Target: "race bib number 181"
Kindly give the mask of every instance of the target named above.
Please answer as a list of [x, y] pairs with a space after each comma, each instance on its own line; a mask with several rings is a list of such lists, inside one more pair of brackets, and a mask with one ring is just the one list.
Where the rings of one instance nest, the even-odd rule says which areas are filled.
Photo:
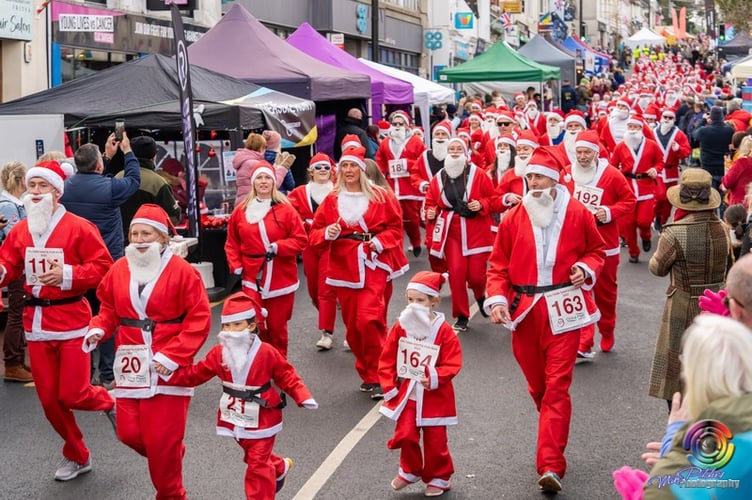
[[409, 177], [409, 173], [407, 167], [407, 159], [399, 159], [395, 160], [389, 160], [389, 170], [390, 178], [395, 179], [400, 178]]

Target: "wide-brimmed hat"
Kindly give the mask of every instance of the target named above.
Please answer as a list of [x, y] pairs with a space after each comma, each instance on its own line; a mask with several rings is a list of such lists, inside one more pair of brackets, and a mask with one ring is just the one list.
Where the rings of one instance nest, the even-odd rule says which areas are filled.
[[686, 211], [700, 211], [716, 209], [721, 205], [721, 198], [720, 194], [716, 189], [712, 188], [712, 178], [710, 173], [700, 168], [694, 167], [686, 169], [682, 173], [678, 185], [667, 188], [667, 199], [673, 206]]

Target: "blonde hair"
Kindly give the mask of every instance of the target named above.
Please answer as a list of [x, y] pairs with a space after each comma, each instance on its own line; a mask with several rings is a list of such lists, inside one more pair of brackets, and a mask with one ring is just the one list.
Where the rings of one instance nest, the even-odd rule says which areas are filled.
[[747, 157], [752, 156], [752, 137], [746, 135], [742, 140], [739, 146], [738, 153], [738, 157]]
[[25, 164], [19, 161], [10, 161], [2, 166], [0, 173], [0, 183], [5, 191], [12, 193], [18, 190], [23, 190], [25, 183], [25, 175], [27, 171]]
[[[286, 204], [291, 205], [288, 198], [276, 188], [276, 179], [272, 176], [272, 184], [271, 199], [273, 204]], [[240, 205], [245, 208], [251, 201], [257, 198], [254, 182], [252, 180], [250, 190], [248, 194], [245, 198]]]
[[[370, 180], [365, 172], [360, 170], [359, 181], [360, 189], [363, 193], [368, 201], [375, 201], [382, 204], [385, 200], [385, 189], [375, 184]], [[345, 187], [344, 175], [338, 175], [336, 184], [333, 190], [338, 193], [342, 191], [348, 191]]]
[[752, 331], [736, 320], [716, 315], [704, 314], [696, 317], [690, 327], [685, 331], [682, 342], [682, 374], [685, 384], [685, 398], [690, 418], [695, 419], [711, 402], [724, 397], [737, 397], [752, 392]]
[[38, 158], [37, 162], [52, 161], [61, 161], [66, 159], [67, 157], [63, 152], [59, 151], [48, 151]]
[[266, 149], [266, 139], [262, 135], [254, 133], [250, 133], [247, 137], [244, 144], [246, 149], [247, 149], [259, 152], [264, 152]]

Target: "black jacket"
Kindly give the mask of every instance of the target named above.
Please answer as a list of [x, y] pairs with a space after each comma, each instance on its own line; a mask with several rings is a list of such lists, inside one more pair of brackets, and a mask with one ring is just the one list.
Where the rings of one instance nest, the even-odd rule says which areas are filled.
[[[344, 137], [349, 134], [356, 134], [364, 148], [368, 149], [368, 137], [364, 129], [360, 125], [361, 121], [352, 118], [346, 117], [342, 126], [337, 129], [333, 151], [335, 161], [339, 161], [342, 153], [341, 148], [341, 144]], [[365, 154], [367, 158], [372, 158], [372, 155]]]
[[716, 121], [708, 125], [700, 127], [693, 132], [693, 136], [699, 145], [700, 149], [700, 163], [703, 169], [707, 170], [714, 176], [723, 176], [725, 171], [724, 166], [724, 156], [729, 154], [729, 148], [735, 129], [722, 121]]

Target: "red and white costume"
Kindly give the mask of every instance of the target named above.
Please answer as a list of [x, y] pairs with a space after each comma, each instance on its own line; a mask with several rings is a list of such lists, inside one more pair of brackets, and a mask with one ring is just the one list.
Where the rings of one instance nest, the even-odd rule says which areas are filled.
[[[46, 230], [42, 235], [30, 233], [27, 219], [23, 219], [14, 226], [0, 248], [1, 286], [22, 278], [27, 261], [34, 261], [34, 266], [40, 266], [46, 259], [41, 252], [54, 249], [62, 252], [63, 282], [58, 286], [31, 285], [28, 267], [24, 287], [28, 302], [23, 310], [23, 324], [37, 395], [48, 421], [64, 441], [62, 453], [65, 458], [82, 465], [88, 461], [90, 455], [72, 410], [107, 411], [113, 408], [114, 401], [104, 388], [90, 386], [90, 355], [81, 351], [81, 339], [86, 333], [92, 310], [84, 296], [87, 290], [95, 288], [112, 264], [112, 259], [96, 227], [88, 221], [66, 211], [62, 205], [58, 205]], [[45, 168], [37, 165], [29, 173]], [[32, 269], [41, 274], [42, 269]]]
[[[514, 355], [526, 378], [529, 392], [539, 412], [536, 467], [539, 475], [551, 470], [563, 478], [566, 468], [564, 453], [568, 439], [571, 411], [570, 386], [579, 343], [579, 326], [575, 325], [557, 335], [553, 334], [546, 300], [543, 292], [557, 286], [565, 286], [570, 280], [571, 268], [576, 265], [584, 271], [586, 280], [581, 289], [590, 291], [603, 264], [605, 245], [597, 229], [592, 213], [580, 203], [573, 200], [564, 186], [557, 186], [553, 217], [549, 225], [544, 228], [533, 226], [523, 203], [512, 209], [502, 218], [490, 260], [485, 307], [488, 313], [498, 304], [508, 306], [512, 322], [507, 325], [512, 331], [512, 347]], [[591, 324], [600, 318], [590, 293], [584, 293], [578, 304], [588, 311], [590, 318], [582, 323]], [[536, 159], [534, 154], [529, 170]]]
[[[676, 126], [675, 126], [662, 138], [667, 139], [666, 144], [661, 138], [660, 125], [652, 130], [653, 136], [656, 143], [662, 152], [664, 164], [664, 168], [661, 173], [662, 187], [656, 194], [655, 214], [658, 218], [661, 225], [665, 224], [669, 219], [672, 208], [666, 197], [666, 191], [669, 187], [677, 185], [679, 180], [679, 164], [681, 160], [688, 157], [691, 153], [691, 149], [687, 135]], [[674, 111], [664, 110], [663, 113], [672, 113]]]
[[[292, 317], [295, 293], [299, 286], [297, 257], [306, 247], [308, 239], [299, 215], [292, 205], [285, 203], [274, 204], [259, 222], [249, 222], [246, 203], [236, 207], [229, 220], [225, 248], [229, 270], [242, 276], [243, 289], [265, 308], [273, 313], [266, 318], [266, 326], [260, 329], [261, 338], [278, 349], [286, 358], [288, 345], [288, 332], [287, 323]], [[253, 204], [257, 200], [249, 200], [248, 205]], [[273, 253], [273, 257], [267, 258], [268, 253]]]
[[[194, 357], [206, 340], [211, 324], [211, 313], [206, 292], [199, 274], [190, 264], [167, 249], [162, 252], [160, 272], [141, 289], [138, 282], [131, 278], [127, 257], [119, 259], [104, 277], [96, 292], [101, 304], [99, 314], [91, 320], [87, 338], [96, 334], [103, 334], [102, 342], [116, 334], [115, 395], [117, 399], [117, 437], [125, 444], [147, 458], [152, 482], [157, 491], [156, 499], [187, 498], [182, 482], [182, 460], [185, 450], [183, 442], [188, 409], [193, 389], [175, 381], [172, 376], [157, 375], [152, 364], [156, 362], [173, 371], [192, 364]], [[126, 375], [130, 371], [133, 377]]]

